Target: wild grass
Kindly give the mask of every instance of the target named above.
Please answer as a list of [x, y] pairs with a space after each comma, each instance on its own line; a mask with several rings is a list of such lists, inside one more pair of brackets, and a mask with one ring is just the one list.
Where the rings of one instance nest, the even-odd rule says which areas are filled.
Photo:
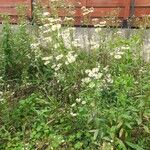
[[[60, 18], [56, 15], [52, 17], [50, 13], [36, 10], [38, 18], [37, 18], [39, 25], [31, 25], [23, 20], [19, 24], [15, 31], [6, 18], [4, 23], [0, 41], [0, 136], [0, 149], [3, 150], [55, 150], [74, 150], [78, 149], [93, 150], [149, 150], [150, 142], [150, 65], [142, 60], [141, 53], [143, 46], [143, 28], [126, 39], [120, 32], [118, 28], [108, 28], [106, 32], [102, 26], [105, 26], [105, 22], [99, 22], [95, 27], [95, 32], [98, 37], [98, 43], [92, 37], [88, 44], [88, 51], [82, 46], [78, 39], [74, 39], [74, 28], [69, 26], [67, 27], [62, 27]], [[73, 18], [64, 18], [67, 20], [73, 20]], [[109, 30], [113, 34], [108, 34]], [[88, 39], [85, 35], [84, 40]]]

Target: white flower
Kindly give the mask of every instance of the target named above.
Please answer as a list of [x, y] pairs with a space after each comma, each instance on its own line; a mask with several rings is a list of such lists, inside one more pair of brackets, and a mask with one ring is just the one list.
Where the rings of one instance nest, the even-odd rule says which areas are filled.
[[97, 33], [101, 32], [102, 28], [96, 28], [95, 31]]
[[82, 80], [83, 85], [84, 83], [88, 83], [92, 80], [88, 77], [87, 77], [83, 79]]
[[49, 28], [48, 30], [44, 30], [43, 33], [44, 34], [50, 33], [51, 30]]
[[76, 101], [78, 103], [82, 102], [81, 101], [81, 98], [77, 98]]
[[109, 78], [108, 80], [107, 78], [107, 82], [112, 84], [113, 83], [113, 79]]
[[107, 78], [111, 78], [111, 74], [107, 74], [106, 76]]
[[50, 67], [53, 69], [58, 65], [54, 64]]
[[94, 10], [94, 8], [93, 7], [89, 8], [86, 8], [84, 5], [81, 9], [83, 12], [83, 16], [88, 15], [88, 14], [93, 12]]
[[73, 107], [77, 106], [76, 105], [76, 103], [74, 103], [70, 106]]
[[[95, 23], [96, 21], [96, 23], [100, 20], [97, 18], [93, 18], [92, 21], [93, 22]], [[98, 25], [96, 24], [93, 26], [96, 27]]]
[[50, 37], [46, 37], [44, 38], [45, 42], [50, 43], [48, 42], [52, 42], [52, 38]]
[[0, 99], [0, 102], [3, 102], [4, 100], [5, 99]]
[[107, 66], [102, 69], [107, 72], [108, 70], [108, 66], [109, 68], [108, 64]]
[[57, 71], [61, 68], [62, 64], [60, 62], [59, 65], [58, 63], [54, 69], [56, 71]]
[[74, 21], [74, 18], [70, 17], [66, 17], [65, 16], [64, 21]]
[[45, 61], [51, 60], [53, 57], [51, 56], [47, 56], [49, 57], [43, 57], [42, 60]]
[[76, 61], [76, 59], [77, 55], [72, 53], [74, 52], [72, 51], [68, 53], [66, 57], [67, 59], [68, 60], [64, 63], [67, 65]]
[[113, 79], [111, 78], [111, 74], [107, 74], [106, 77], [107, 82], [112, 84], [113, 83]]
[[122, 46], [121, 49], [123, 50], [127, 50], [131, 48], [128, 46]]
[[116, 34], [122, 34], [122, 31], [120, 30], [116, 32], [118, 33]]
[[96, 105], [92, 102], [90, 105], [93, 107]]
[[51, 61], [46, 61], [45, 60], [44, 65], [48, 65], [50, 62]]
[[92, 70], [87, 69], [89, 70], [85, 70], [85, 73], [88, 74], [89, 77], [92, 78], [97, 78], [97, 79], [101, 77], [102, 75], [103, 74], [99, 73], [99, 67], [95, 67], [97, 68], [93, 68]]
[[57, 2], [59, 0], [51, 0], [51, 2]]
[[94, 88], [95, 87], [95, 83], [93, 82], [92, 81], [89, 85], [90, 88]]
[[65, 64], [68, 65], [70, 64], [66, 61]]
[[52, 26], [52, 22], [53, 24], [55, 21], [55, 19], [51, 17], [47, 18], [47, 19]]
[[74, 117], [78, 115], [77, 114], [72, 112], [70, 112], [70, 115]]
[[82, 101], [81, 104], [84, 105], [86, 104], [86, 101]]
[[99, 73], [95, 75], [95, 79], [100, 79], [101, 78], [103, 74], [101, 73]]
[[86, 8], [87, 7], [83, 6], [82, 5], [81, 10], [85, 10]]
[[121, 51], [120, 51], [116, 53], [119, 55], [123, 55], [125, 53]]
[[86, 75], [87, 74], [92, 70], [87, 69], [88, 70], [85, 70]]
[[88, 75], [90, 77], [95, 77], [95, 72], [90, 71]]
[[59, 43], [55, 43], [57, 44], [54, 44], [54, 48], [56, 49], [60, 47]]
[[96, 73], [99, 72], [99, 68], [94, 68], [93, 67], [92, 72]]
[[[51, 25], [47, 23], [43, 25], [44, 27], [49, 28], [50, 26]], [[43, 26], [39, 27], [42, 28], [42, 27]]]
[[52, 31], [55, 31], [60, 29], [61, 28], [61, 24], [54, 24], [56, 25], [52, 25]]
[[61, 54], [57, 56], [56, 59], [57, 61], [63, 58], [63, 54]]
[[80, 42], [80, 39], [75, 39], [72, 41], [72, 45], [75, 47], [81, 47], [82, 46]]
[[88, 74], [89, 77], [93, 77], [94, 73], [90, 70], [90, 72]]
[[40, 43], [34, 43], [30, 45], [31, 47], [31, 49], [38, 49], [40, 45]]
[[112, 52], [111, 51], [110, 56], [113, 56], [115, 54]]
[[49, 12], [45, 12], [44, 11], [43, 16], [49, 16], [51, 14]]
[[125, 53], [123, 51], [119, 51], [118, 48], [115, 52], [111, 52], [110, 54], [112, 57], [113, 55], [115, 59], [121, 59], [123, 54]]
[[[56, 71], [54, 74], [55, 77], [58, 77], [59, 75]], [[58, 82], [59, 84], [59, 81]]]
[[113, 143], [115, 141], [112, 140], [109, 142]]
[[101, 21], [103, 22], [100, 22], [99, 26], [101, 27], [106, 26], [107, 21], [106, 23], [106, 21]]
[[118, 60], [122, 58], [122, 56], [118, 54], [117, 54], [113, 56], [115, 57], [114, 58]]
[[2, 93], [4, 92], [0, 91], [0, 96], [4, 94]]

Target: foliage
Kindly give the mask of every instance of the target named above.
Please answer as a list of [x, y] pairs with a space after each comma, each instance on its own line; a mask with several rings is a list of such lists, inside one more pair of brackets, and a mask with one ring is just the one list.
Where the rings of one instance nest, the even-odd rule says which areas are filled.
[[[101, 22], [95, 26], [94, 32], [98, 35], [97, 40], [93, 36], [89, 41], [85, 35], [82, 40], [75, 38], [75, 28], [67, 26], [63, 28], [60, 23], [61, 21], [57, 14], [53, 14], [52, 18], [48, 12], [36, 11], [38, 17], [38, 25], [34, 24], [33, 27], [23, 20], [21, 20], [17, 28], [13, 30], [7, 19], [3, 25], [2, 35], [0, 41], [0, 83], [0, 150], [19, 150], [23, 149], [32, 150], [36, 149], [59, 150], [80, 150], [85, 149], [94, 150], [98, 149], [103, 150], [128, 150], [132, 149], [137, 150], [149, 150], [150, 144], [150, 65], [143, 60], [141, 56], [141, 52], [143, 45], [143, 29], [140, 29], [128, 38], [124, 37], [117, 28], [102, 28], [106, 22]], [[80, 40], [84, 41], [88, 40], [86, 49], [81, 43]], [[92, 9], [88, 10], [84, 9], [84, 15], [88, 15]], [[73, 20], [73, 18], [65, 18], [65, 21]]]

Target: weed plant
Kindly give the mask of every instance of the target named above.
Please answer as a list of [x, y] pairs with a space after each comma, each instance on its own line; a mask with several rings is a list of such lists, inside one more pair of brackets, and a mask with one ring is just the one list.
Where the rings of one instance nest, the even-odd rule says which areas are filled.
[[[59, 18], [55, 12], [52, 16], [48, 11], [44, 11], [37, 9], [33, 25], [32, 25], [21, 19], [15, 31], [9, 23], [9, 19], [4, 20], [2, 33], [0, 39], [0, 150], [96, 150], [150, 150], [150, 65], [143, 60], [141, 55], [143, 44], [143, 29], [140, 29], [129, 37], [128, 39], [122, 34], [118, 28], [102, 28], [107, 25], [105, 21], [96, 23], [94, 30], [95, 34], [90, 40], [85, 36], [81, 39], [75, 37], [75, 28], [71, 26], [74, 21], [74, 17]], [[83, 7], [85, 19], [94, 10]], [[88, 50], [79, 40], [85, 41], [88, 39]], [[66, 26], [62, 27], [62, 21], [69, 22]], [[56, 0], [53, 6], [54, 11], [58, 6], [56, 6]], [[97, 35], [97, 42], [95, 42], [95, 35]]]

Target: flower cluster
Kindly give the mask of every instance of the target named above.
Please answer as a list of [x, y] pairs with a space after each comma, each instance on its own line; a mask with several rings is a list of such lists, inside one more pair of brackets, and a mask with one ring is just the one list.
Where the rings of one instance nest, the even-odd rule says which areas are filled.
[[67, 55], [66, 54], [66, 59], [67, 59], [65, 63], [67, 65], [68, 65], [75, 62], [77, 57], [77, 53], [76, 55], [74, 51], [69, 51]]
[[62, 64], [63, 63], [60, 63], [52, 65], [52, 68], [56, 71], [57, 71], [61, 68]]
[[[94, 50], [99, 48], [100, 46], [100, 44], [96, 41], [94, 37], [92, 37], [92, 40], [91, 38], [89, 45], [90, 43], [91, 50]], [[98, 28], [97, 27], [97, 29], [98, 29]]]
[[122, 51], [116, 50], [118, 51], [112, 52], [109, 54], [114, 57], [114, 58], [118, 60], [121, 59], [123, 54], [125, 53]]
[[43, 57], [42, 60], [44, 61], [44, 65], [48, 65], [53, 58], [52, 56], [46, 56], [48, 57]]
[[[75, 114], [75, 109], [77, 111], [78, 107], [77, 105], [79, 105], [81, 106], [86, 104], [86, 101], [82, 100], [81, 98], [77, 98], [75, 103], [72, 104], [71, 107], [70, 115], [73, 117], [77, 116], [79, 114], [76, 112]], [[80, 105], [80, 104], [81, 104], [82, 105]]]
[[102, 82], [102, 89], [108, 89], [109, 87], [109, 85], [113, 84], [114, 81], [113, 80], [112, 76], [109, 72], [109, 67], [107, 64], [107, 66], [103, 68], [104, 79], [103, 77]]
[[80, 42], [80, 41], [79, 37], [77, 40], [77, 38], [72, 41], [72, 46], [73, 46], [77, 48], [81, 48], [82, 46]]
[[40, 50], [41, 44], [39, 41], [35, 40], [37, 42], [35, 42], [31, 44], [30, 45], [31, 50], [35, 53], [35, 58], [41, 57], [42, 54]]
[[102, 28], [98, 27], [96, 27], [95, 30], [96, 33], [100, 33], [102, 30]]
[[75, 20], [73, 17], [65, 17], [63, 21], [65, 23], [73, 24]]
[[125, 51], [130, 49], [130, 47], [128, 46], [121, 46], [123, 47], [116, 48], [116, 50], [115, 51], [110, 53], [110, 55], [114, 57], [114, 58], [118, 60], [121, 59], [125, 52]]
[[88, 77], [96, 79], [100, 79], [102, 77], [102, 73], [99, 72], [99, 67], [97, 67], [90, 70], [91, 69], [89, 69], [84, 72], [89, 75], [88, 76]]
[[30, 45], [31, 49], [35, 50], [39, 48], [40, 44], [41, 43], [33, 43]]
[[63, 65], [62, 60], [64, 57], [64, 55], [62, 54], [60, 54], [55, 57], [55, 61], [51, 67], [53, 68], [51, 69], [54, 69], [56, 71], [55, 74], [57, 77], [58, 73], [56, 73], [58, 70], [60, 70], [60, 69]]
[[4, 99], [2, 98], [3, 96], [3, 92], [0, 91], [0, 102], [3, 102]]
[[104, 27], [107, 25], [107, 21], [100, 21], [97, 19], [92, 19], [92, 21], [94, 25], [95, 28], [99, 28]]
[[93, 7], [89, 8], [87, 8], [84, 6], [81, 8], [83, 16], [85, 16], [93, 12], [94, 12], [94, 8]]
[[85, 72], [88, 76], [89, 77], [95, 79], [100, 79], [102, 77], [102, 73], [100, 71], [100, 67], [99, 66], [92, 69], [89, 69], [85, 70]]
[[60, 30], [61, 26], [61, 24], [54, 24], [55, 25], [52, 25], [51, 29], [53, 30], [51, 31], [56, 31]]
[[61, 60], [64, 56], [65, 55], [61, 54], [57, 56], [56, 57], [56, 61], [57, 61]]
[[44, 12], [43, 15], [43, 17], [49, 17], [50, 15], [50, 13], [48, 12]]
[[101, 79], [103, 75], [100, 71], [100, 69], [101, 68], [98, 67], [94, 68], [90, 70], [91, 69], [85, 70], [85, 72], [87, 76], [88, 77], [83, 78], [82, 81], [83, 86], [85, 84], [89, 84], [90, 89], [91, 88], [95, 87], [95, 83], [93, 82], [92, 81]]
[[75, 28], [74, 27], [71, 27], [67, 28], [63, 28], [63, 30], [61, 30], [60, 36], [61, 36], [64, 42], [64, 44], [67, 49], [71, 49], [72, 47], [71, 46], [72, 44], [73, 46], [72, 41], [74, 38]]

